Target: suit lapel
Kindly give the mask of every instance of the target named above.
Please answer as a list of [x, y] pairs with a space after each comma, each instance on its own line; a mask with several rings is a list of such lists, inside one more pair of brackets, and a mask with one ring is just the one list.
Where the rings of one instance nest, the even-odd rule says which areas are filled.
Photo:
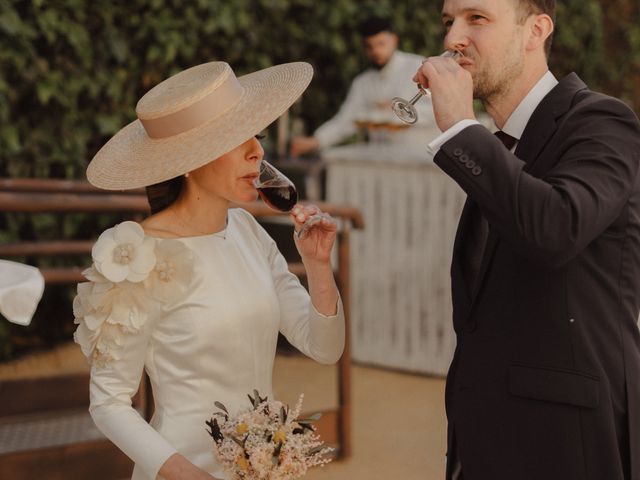
[[[540, 153], [550, 140], [557, 129], [557, 119], [566, 113], [572, 104], [575, 95], [578, 91], [588, 88], [575, 73], [571, 73], [560, 81], [556, 87], [544, 97], [532, 115], [515, 150], [515, 156], [526, 162], [525, 171], [532, 174], [538, 173], [535, 167], [539, 165], [539, 170], [545, 166], [537, 162]], [[471, 303], [466, 314], [470, 314], [484, 283], [487, 272], [499, 243], [499, 237], [493, 233], [490, 227], [477, 281], [471, 296]], [[476, 208], [476, 214], [480, 214], [480, 210]]]
[[515, 151], [516, 156], [526, 162], [525, 171], [531, 173], [535, 171], [535, 166], [541, 152], [550, 140], [557, 129], [557, 119], [565, 114], [571, 107], [575, 95], [578, 91], [588, 88], [575, 73], [571, 73], [560, 81], [553, 90], [546, 95], [534, 111], [524, 131]]

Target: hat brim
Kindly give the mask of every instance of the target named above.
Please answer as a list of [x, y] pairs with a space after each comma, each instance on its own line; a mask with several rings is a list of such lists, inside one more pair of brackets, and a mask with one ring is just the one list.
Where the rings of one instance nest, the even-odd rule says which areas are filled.
[[183, 133], [162, 139], [149, 138], [140, 120], [135, 120], [116, 133], [96, 154], [87, 168], [87, 178], [94, 186], [109, 190], [124, 190], [148, 186], [176, 177], [204, 165], [237, 147], [264, 129], [286, 111], [304, 91], [310, 83], [313, 73], [312, 66], [304, 62], [295, 62], [271, 67], [237, 78], [245, 91], [237, 104], [219, 117]]

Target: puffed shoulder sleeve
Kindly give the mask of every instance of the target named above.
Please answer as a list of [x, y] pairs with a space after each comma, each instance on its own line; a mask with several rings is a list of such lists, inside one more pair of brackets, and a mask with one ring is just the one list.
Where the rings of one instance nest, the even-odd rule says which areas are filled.
[[261, 226], [251, 216], [251, 221], [255, 224], [256, 234], [267, 257], [277, 295], [280, 308], [280, 332], [286, 337], [289, 342], [306, 355], [320, 363], [329, 364], [337, 362], [342, 354], [345, 343], [345, 321], [342, 300], [338, 300], [337, 311], [335, 315], [327, 316], [318, 312], [313, 305], [308, 292], [301, 284], [297, 276], [290, 272], [286, 260], [280, 252], [275, 242]]
[[74, 300], [74, 314], [77, 327], [74, 337], [91, 364], [90, 413], [98, 428], [117, 446], [145, 471], [150, 478], [155, 478], [162, 464], [177, 450], [149, 425], [132, 406], [132, 399], [138, 388], [151, 341], [154, 324], [159, 314], [161, 303], [168, 301], [185, 286], [184, 272], [189, 270], [190, 251], [178, 240], [158, 240], [145, 236], [141, 226], [134, 222], [125, 222], [104, 232], [92, 249], [93, 266], [84, 272], [87, 281], [78, 285], [78, 293]]

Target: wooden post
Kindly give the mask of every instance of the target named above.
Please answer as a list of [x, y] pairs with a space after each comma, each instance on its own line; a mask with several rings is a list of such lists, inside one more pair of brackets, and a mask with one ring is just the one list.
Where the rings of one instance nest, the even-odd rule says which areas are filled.
[[347, 458], [351, 453], [351, 360], [350, 337], [350, 323], [349, 319], [350, 305], [350, 233], [351, 221], [343, 221], [343, 230], [339, 233], [338, 244], [338, 280], [345, 316], [345, 348], [339, 364], [339, 383], [338, 387], [339, 403], [339, 420], [340, 458]]

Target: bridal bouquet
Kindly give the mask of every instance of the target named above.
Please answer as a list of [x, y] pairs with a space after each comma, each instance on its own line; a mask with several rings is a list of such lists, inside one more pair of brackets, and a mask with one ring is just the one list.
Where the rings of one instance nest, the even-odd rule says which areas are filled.
[[252, 407], [232, 418], [224, 405], [215, 401], [215, 406], [219, 409], [207, 423], [214, 442], [214, 449], [231, 480], [287, 480], [302, 477], [310, 467], [329, 463], [330, 459], [325, 456], [334, 449], [325, 446], [316, 433], [312, 423], [320, 418], [319, 413], [307, 419], [298, 419], [302, 405], [303, 395], [301, 395], [294, 409], [290, 410], [288, 406], [278, 401], [268, 401], [268, 397], [261, 397], [255, 389], [254, 396], [249, 395]]

